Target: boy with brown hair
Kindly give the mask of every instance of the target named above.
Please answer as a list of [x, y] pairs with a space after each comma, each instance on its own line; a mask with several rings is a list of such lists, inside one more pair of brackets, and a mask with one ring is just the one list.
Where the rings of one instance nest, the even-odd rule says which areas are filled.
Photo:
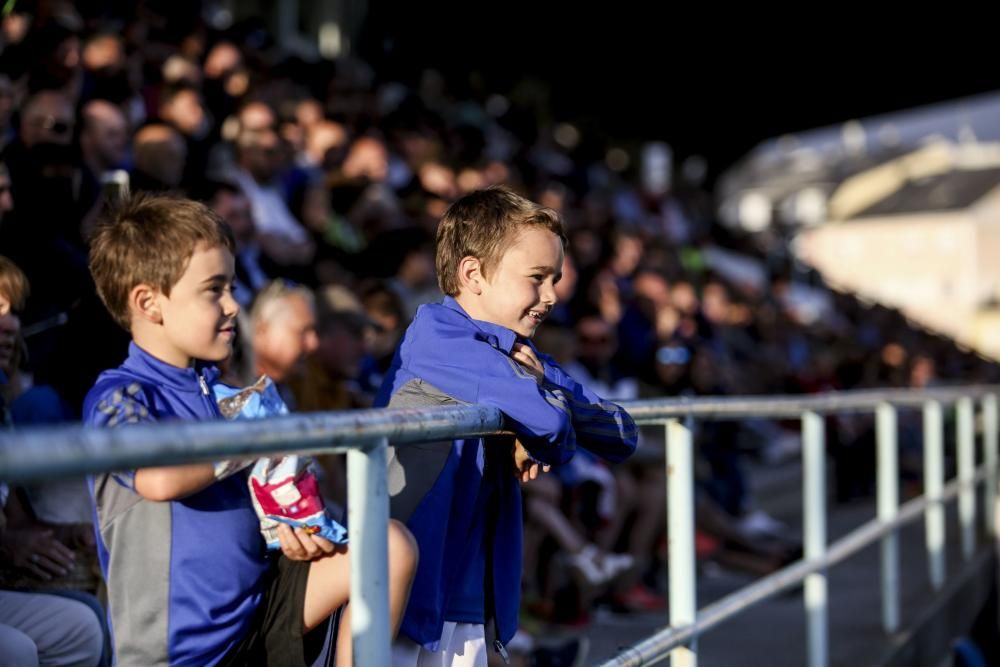
[[[90, 480], [97, 513], [99, 554], [108, 585], [110, 610], [118, 667], [164, 665], [305, 665], [309, 660], [305, 636], [349, 600], [349, 570], [345, 549], [302, 530], [280, 526], [281, 556], [269, 558], [250, 496], [245, 469], [225, 477], [226, 462], [147, 468], [99, 475]], [[128, 357], [119, 368], [102, 373], [84, 403], [84, 418], [88, 424], [109, 427], [136, 422], [222, 418], [211, 388], [220, 374], [214, 365], [230, 356], [239, 306], [231, 294], [234, 279], [233, 236], [227, 224], [203, 204], [173, 197], [139, 195], [123, 202], [107, 222], [97, 228], [91, 243], [90, 266], [100, 297], [116, 321], [132, 334]], [[416, 559], [410, 536], [400, 525], [390, 525], [390, 613], [398, 620], [404, 606]], [[350, 664], [350, 632], [341, 632], [338, 643], [337, 664]]]
[[413, 408], [461, 402], [499, 407], [516, 438], [478, 438], [398, 448], [390, 455], [389, 480], [392, 517], [405, 522], [417, 541], [422, 555], [413, 591], [394, 651], [394, 665], [487, 665], [487, 641], [501, 656], [517, 628], [522, 554], [521, 494], [517, 482], [536, 477], [539, 467], [567, 462], [578, 444], [611, 461], [621, 461], [636, 448], [635, 423], [621, 407], [601, 399], [568, 376], [553, 359], [537, 351], [529, 340], [557, 302], [554, 286], [560, 278], [566, 240], [558, 214], [499, 186], [467, 194], [450, 206], [437, 230], [436, 268], [444, 302], [421, 306], [401, 343], [375, 404]]

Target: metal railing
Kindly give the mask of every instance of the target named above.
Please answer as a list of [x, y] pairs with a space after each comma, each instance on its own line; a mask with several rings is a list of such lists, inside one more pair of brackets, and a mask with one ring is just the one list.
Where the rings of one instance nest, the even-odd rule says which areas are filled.
[[20, 482], [154, 466], [216, 461], [231, 458], [248, 458], [285, 453], [347, 453], [348, 497], [348, 529], [351, 581], [351, 627], [355, 665], [387, 665], [391, 664], [388, 595], [388, 498], [386, 482], [386, 449], [390, 441], [395, 445], [498, 433], [503, 425], [499, 410], [478, 406], [463, 406], [432, 409], [376, 410], [307, 414], [259, 420], [145, 424], [116, 429], [87, 428], [78, 425], [0, 432], [0, 481]]
[[[664, 424], [666, 433], [669, 587], [669, 626], [604, 663], [605, 667], [651, 665], [669, 657], [672, 667], [692, 667], [697, 664], [697, 637], [728, 619], [785, 590], [804, 583], [808, 666], [823, 667], [828, 664], [827, 568], [881, 540], [881, 569], [882, 627], [887, 635], [899, 630], [900, 610], [898, 528], [924, 515], [929, 579], [933, 590], [940, 591], [945, 579], [945, 537], [944, 502], [958, 496], [962, 560], [971, 561], [976, 547], [976, 485], [985, 481], [984, 518], [987, 534], [994, 535], [993, 509], [997, 493], [998, 429], [998, 387], [972, 386], [923, 391], [873, 391], [836, 393], [806, 397], [708, 399], [634, 402], [626, 406], [639, 424]], [[749, 417], [800, 418], [802, 433], [803, 495], [803, 559], [728, 595], [699, 611], [696, 605], [696, 580], [693, 520], [693, 419], [736, 419]], [[853, 412], [876, 414], [877, 504], [876, 517], [828, 546], [826, 530], [826, 477], [823, 415]], [[897, 408], [920, 408], [923, 412], [924, 494], [900, 506], [898, 485]], [[943, 407], [954, 404], [956, 412], [957, 477], [945, 485]], [[975, 467], [974, 403], [980, 400], [983, 420], [983, 464]]]
[[[873, 391], [836, 393], [805, 397], [756, 397], [646, 400], [623, 403], [637, 423], [663, 425], [666, 433], [670, 626], [627, 650], [606, 665], [646, 665], [670, 657], [674, 667], [697, 664], [697, 636], [758, 603], [804, 581], [809, 666], [820, 667], [828, 663], [827, 592], [825, 569], [881, 539], [882, 625], [888, 634], [899, 627], [899, 558], [896, 531], [901, 525], [925, 516], [930, 581], [935, 591], [943, 587], [945, 570], [944, 502], [957, 496], [963, 559], [973, 558], [976, 532], [975, 484], [986, 482], [984, 522], [992, 535], [997, 483], [998, 441], [998, 387], [972, 386], [924, 391]], [[258, 421], [176, 422], [116, 429], [98, 429], [70, 426], [0, 432], [0, 481], [25, 481], [143, 467], [295, 452], [318, 453], [347, 452], [352, 616], [352, 633], [357, 664], [389, 664], [387, 561], [388, 502], [385, 472], [386, 446], [498, 433], [503, 427], [502, 415], [495, 408], [470, 406], [414, 410], [375, 410], [297, 415]], [[697, 610], [694, 534], [694, 420], [740, 419], [749, 417], [798, 418], [802, 420], [804, 559], [743, 588], [701, 610]], [[877, 416], [877, 517], [829, 546], [826, 539], [824, 413], [873, 412]], [[924, 435], [924, 495], [899, 506], [896, 409], [922, 408]], [[956, 406], [958, 477], [945, 485], [944, 470], [943, 406]], [[984, 438], [983, 464], [975, 465], [974, 404], [981, 402]]]

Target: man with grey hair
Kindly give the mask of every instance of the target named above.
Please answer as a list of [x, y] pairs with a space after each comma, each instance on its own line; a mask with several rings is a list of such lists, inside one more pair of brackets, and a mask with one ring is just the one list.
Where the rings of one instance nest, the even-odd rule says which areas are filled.
[[316, 327], [315, 300], [312, 291], [305, 287], [292, 284], [283, 280], [276, 280], [263, 289], [255, 300], [250, 315], [250, 335], [256, 377], [265, 374], [273, 380], [290, 408], [294, 408], [294, 400], [286, 384], [292, 378], [302, 373], [307, 356], [315, 351], [319, 344]]

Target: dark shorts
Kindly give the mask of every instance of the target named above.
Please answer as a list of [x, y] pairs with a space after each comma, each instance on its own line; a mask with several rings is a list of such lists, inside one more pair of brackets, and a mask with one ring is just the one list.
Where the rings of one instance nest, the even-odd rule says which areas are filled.
[[218, 667], [308, 667], [317, 659], [328, 645], [331, 654], [329, 664], [333, 664], [332, 655], [340, 613], [339, 609], [331, 618], [331, 622], [322, 623], [307, 635], [303, 636], [304, 618], [304, 603], [310, 565], [310, 561], [292, 561], [281, 555], [276, 558], [276, 565], [272, 568], [263, 599], [246, 635], [220, 662]]

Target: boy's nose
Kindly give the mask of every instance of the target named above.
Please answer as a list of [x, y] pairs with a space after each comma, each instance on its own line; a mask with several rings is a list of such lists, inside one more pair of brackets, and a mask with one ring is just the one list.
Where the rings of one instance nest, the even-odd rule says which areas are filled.
[[233, 295], [231, 290], [227, 290], [222, 301], [223, 310], [225, 315], [230, 318], [235, 317], [240, 313], [240, 305]]
[[551, 306], [556, 304], [558, 300], [558, 296], [553, 285], [547, 283], [543, 285], [541, 295], [543, 303]]

